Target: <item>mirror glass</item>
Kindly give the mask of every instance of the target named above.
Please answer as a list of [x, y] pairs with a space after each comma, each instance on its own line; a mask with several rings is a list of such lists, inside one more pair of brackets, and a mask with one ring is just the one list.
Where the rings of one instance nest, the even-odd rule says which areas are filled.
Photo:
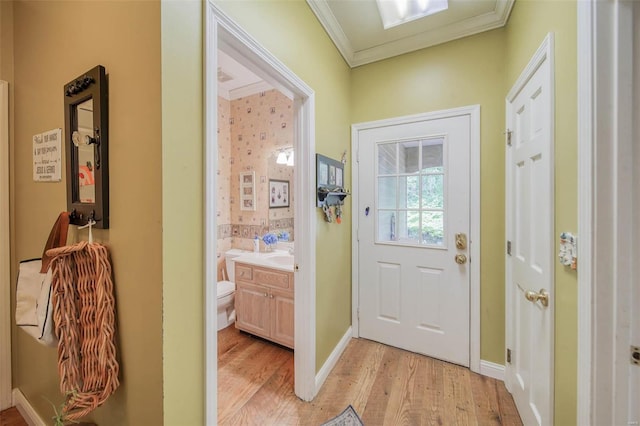
[[94, 168], [95, 152], [94, 154], [95, 145], [86, 143], [94, 137], [93, 108], [93, 99], [91, 98], [77, 105], [76, 109], [77, 125], [77, 134], [74, 138], [77, 148], [78, 168], [77, 172], [80, 203], [95, 203], [96, 195]]

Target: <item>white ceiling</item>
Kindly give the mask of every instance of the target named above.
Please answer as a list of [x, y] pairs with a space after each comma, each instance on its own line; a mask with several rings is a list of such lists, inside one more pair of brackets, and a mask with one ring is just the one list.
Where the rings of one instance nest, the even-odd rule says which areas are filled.
[[233, 100], [241, 97], [253, 95], [254, 94], [274, 88], [220, 49], [218, 51], [218, 95], [228, 100]]
[[307, 0], [307, 2], [349, 65], [354, 67], [384, 59], [504, 26], [509, 16], [514, 0], [449, 0], [449, 6], [447, 10], [394, 27], [384, 30], [375, 0]]

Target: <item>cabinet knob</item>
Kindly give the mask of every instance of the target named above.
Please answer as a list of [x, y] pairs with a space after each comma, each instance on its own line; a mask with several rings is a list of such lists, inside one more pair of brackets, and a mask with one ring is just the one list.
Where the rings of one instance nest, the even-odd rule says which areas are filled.
[[264, 295], [264, 297], [267, 297], [268, 295], [269, 294], [265, 292]]

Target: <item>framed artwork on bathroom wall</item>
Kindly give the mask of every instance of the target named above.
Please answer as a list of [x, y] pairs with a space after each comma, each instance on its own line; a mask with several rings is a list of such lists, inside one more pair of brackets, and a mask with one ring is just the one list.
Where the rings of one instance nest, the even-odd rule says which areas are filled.
[[269, 179], [269, 208], [278, 208], [289, 207], [290, 203], [289, 202], [290, 195], [289, 186], [289, 181], [281, 180]]
[[239, 196], [240, 204], [240, 211], [256, 211], [255, 183], [255, 171], [248, 171], [246, 172], [240, 172], [240, 198]]

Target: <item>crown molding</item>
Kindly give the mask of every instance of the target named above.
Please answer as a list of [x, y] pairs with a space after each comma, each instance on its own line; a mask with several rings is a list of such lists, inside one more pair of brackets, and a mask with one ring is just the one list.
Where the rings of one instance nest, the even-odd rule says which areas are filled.
[[307, 0], [308, 4], [331, 39], [349, 66], [353, 68], [351, 61], [354, 56], [354, 52], [351, 43], [345, 34], [330, 8], [326, 0]]
[[497, 0], [495, 11], [466, 19], [444, 27], [416, 34], [412, 36], [393, 41], [367, 49], [355, 51], [328, 5], [327, 0], [306, 0], [310, 7], [348, 64], [352, 68], [392, 57], [433, 46], [501, 27], [506, 24], [515, 0]]

